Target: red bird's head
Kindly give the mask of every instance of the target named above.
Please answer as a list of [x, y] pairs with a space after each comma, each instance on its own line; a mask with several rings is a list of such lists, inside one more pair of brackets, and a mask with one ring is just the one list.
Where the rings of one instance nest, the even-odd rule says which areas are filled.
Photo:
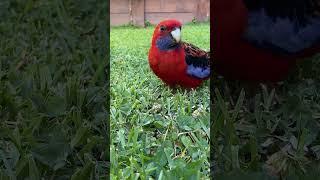
[[178, 21], [173, 19], [169, 20], [165, 20], [160, 22], [156, 27], [153, 34], [152, 42], [152, 46], [156, 46], [158, 49], [163, 50], [168, 50], [175, 49], [179, 45], [181, 38], [181, 28], [182, 24]]

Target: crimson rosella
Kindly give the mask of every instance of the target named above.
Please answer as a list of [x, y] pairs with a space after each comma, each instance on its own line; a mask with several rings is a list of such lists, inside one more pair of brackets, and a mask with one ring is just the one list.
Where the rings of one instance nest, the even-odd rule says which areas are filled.
[[212, 7], [213, 24], [212, 28], [213, 38], [214, 68], [216, 72], [229, 79], [245, 80], [252, 82], [276, 82], [286, 78], [291, 67], [295, 64], [297, 60], [313, 55], [320, 51], [320, 0], [224, 0], [214, 0]]
[[210, 63], [209, 61], [210, 57], [209, 53], [196, 47], [191, 44], [181, 41], [181, 27], [182, 25], [179, 21], [171, 19], [173, 20], [165, 20], [159, 23], [156, 27], [153, 34], [151, 47], [149, 51], [149, 63], [150, 67], [155, 74], [165, 83], [171, 87], [180, 86], [184, 88], [195, 88], [201, 85], [204, 80], [209, 78], [210, 74]]

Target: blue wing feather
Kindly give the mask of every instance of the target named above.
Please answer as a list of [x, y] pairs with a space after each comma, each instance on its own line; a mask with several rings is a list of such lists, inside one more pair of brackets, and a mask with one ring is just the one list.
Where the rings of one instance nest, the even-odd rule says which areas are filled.
[[209, 77], [210, 75], [210, 57], [209, 53], [196, 47], [191, 44], [183, 42], [182, 45], [185, 51], [186, 57], [185, 55], [185, 59], [187, 64], [187, 69], [186, 73], [189, 75], [200, 79], [204, 79]]
[[192, 65], [188, 65], [187, 71], [187, 75], [188, 74], [195, 77], [202, 79], [207, 78], [210, 74], [210, 68], [208, 67], [198, 67], [191, 64]]

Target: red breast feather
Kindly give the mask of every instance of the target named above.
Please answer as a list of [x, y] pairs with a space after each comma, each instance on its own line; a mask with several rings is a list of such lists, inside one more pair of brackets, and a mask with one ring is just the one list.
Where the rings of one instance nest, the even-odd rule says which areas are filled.
[[199, 86], [202, 82], [203, 80], [191, 77], [190, 76], [186, 74], [187, 65], [185, 61], [185, 54], [183, 49], [179, 48], [173, 51], [167, 52], [161, 52], [156, 48], [151, 48], [149, 52], [149, 61], [150, 67], [157, 76], [164, 82], [168, 85], [172, 87], [179, 85], [186, 88], [195, 88]]

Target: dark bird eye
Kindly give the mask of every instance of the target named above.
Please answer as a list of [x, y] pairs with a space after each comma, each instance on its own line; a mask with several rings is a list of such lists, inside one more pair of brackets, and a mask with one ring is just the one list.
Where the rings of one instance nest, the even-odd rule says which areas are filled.
[[160, 26], [160, 30], [163, 31], [167, 29], [163, 26]]

